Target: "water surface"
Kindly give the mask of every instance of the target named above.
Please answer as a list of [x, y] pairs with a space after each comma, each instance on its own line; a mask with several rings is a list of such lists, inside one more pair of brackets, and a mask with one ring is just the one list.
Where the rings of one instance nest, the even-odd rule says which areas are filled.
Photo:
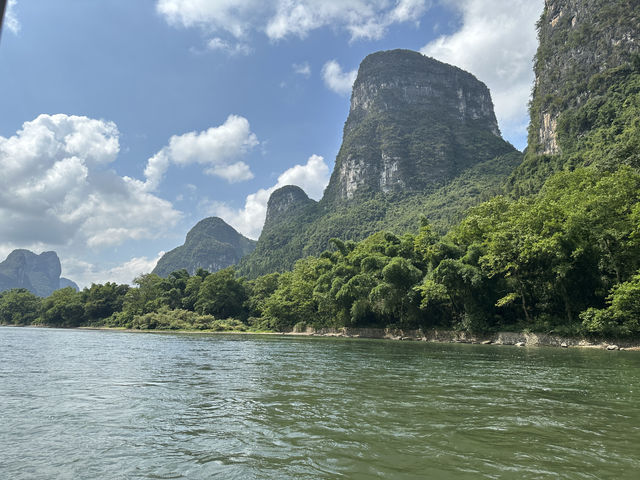
[[640, 356], [637, 352], [435, 344], [375, 340], [246, 336], [149, 334], [0, 327], [0, 478], [15, 479], [373, 479], [557, 478], [578, 479], [635, 479], [640, 469]]

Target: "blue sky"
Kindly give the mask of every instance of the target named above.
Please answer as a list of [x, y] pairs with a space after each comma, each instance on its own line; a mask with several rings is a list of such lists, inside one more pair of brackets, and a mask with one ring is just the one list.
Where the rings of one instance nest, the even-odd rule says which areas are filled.
[[526, 145], [526, 107], [533, 80], [531, 60], [536, 49], [535, 23], [543, 8], [543, 0], [277, 0], [269, 1], [247, 0], [10, 0], [0, 45], [0, 257], [4, 258], [13, 248], [58, 251], [65, 275], [83, 285], [107, 281], [130, 282], [134, 276], [151, 270], [159, 254], [181, 244], [187, 231], [201, 218], [217, 214], [247, 236], [258, 238], [269, 194], [275, 187], [296, 183], [312, 197], [319, 198], [331, 172], [349, 108], [349, 89], [360, 61], [371, 52], [401, 47], [416, 50], [470, 71], [490, 87], [503, 136], [521, 150]]

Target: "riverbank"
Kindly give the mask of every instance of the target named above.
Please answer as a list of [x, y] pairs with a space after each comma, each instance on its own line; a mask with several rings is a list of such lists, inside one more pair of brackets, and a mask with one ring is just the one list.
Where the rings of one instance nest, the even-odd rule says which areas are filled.
[[573, 338], [554, 335], [524, 332], [500, 332], [492, 334], [478, 335], [462, 332], [446, 330], [411, 330], [364, 328], [316, 329], [308, 327], [304, 330], [285, 333], [288, 335], [357, 338], [365, 338], [384, 339], [402, 341], [418, 341], [442, 343], [460, 343], [494, 345], [510, 345], [522, 347], [541, 346], [565, 348], [596, 348], [614, 351], [619, 350], [640, 351], [640, 345], [639, 341], [615, 340], [598, 340], [594, 341], [584, 338]]
[[[120, 332], [137, 333], [229, 335], [262, 335], [308, 337], [361, 338], [400, 341], [417, 341], [439, 343], [456, 343], [526, 347], [590, 348], [617, 351], [640, 351], [640, 340], [607, 340], [603, 339], [593, 340], [583, 338], [524, 332], [501, 332], [481, 335], [458, 331], [444, 330], [406, 330], [387, 328], [331, 328], [315, 329], [309, 326], [302, 330], [295, 330], [288, 332], [260, 331], [245, 331], [235, 330], [229, 331], [195, 330], [131, 329], [114, 327], [85, 326], [72, 328], [76, 330], [94, 330]], [[32, 328], [53, 328], [47, 326], [39, 325], [28, 325]], [[14, 327], [14, 325], [0, 325], [8, 327]]]
[[401, 341], [418, 341], [438, 343], [458, 343], [492, 345], [507, 345], [525, 347], [591, 348], [614, 351], [618, 350], [627, 351], [640, 351], [640, 342], [629, 340], [590, 340], [585, 338], [569, 337], [537, 333], [523, 332], [500, 332], [491, 334], [479, 335], [459, 331], [443, 330], [405, 330], [386, 328], [331, 328], [315, 329], [309, 326], [302, 330], [295, 330], [288, 332], [258, 331], [237, 331], [167, 330], [143, 330], [106, 327], [78, 327], [82, 329], [107, 330], [131, 332], [180, 333], [194, 334], [193, 333], [236, 335], [267, 335], [311, 337], [362, 338]]

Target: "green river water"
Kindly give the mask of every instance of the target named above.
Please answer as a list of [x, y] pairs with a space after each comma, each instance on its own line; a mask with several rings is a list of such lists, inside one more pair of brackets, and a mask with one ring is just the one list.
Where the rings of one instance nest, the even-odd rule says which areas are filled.
[[528, 479], [551, 478], [584, 479], [640, 479], [640, 352], [441, 344], [354, 339], [302, 338], [273, 336], [179, 335], [0, 327], [0, 479], [412, 479]]

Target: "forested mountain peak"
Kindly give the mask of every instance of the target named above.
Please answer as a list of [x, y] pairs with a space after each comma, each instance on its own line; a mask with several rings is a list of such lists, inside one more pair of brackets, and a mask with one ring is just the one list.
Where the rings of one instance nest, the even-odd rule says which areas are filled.
[[245, 255], [251, 252], [255, 247], [256, 242], [245, 237], [221, 219], [217, 217], [209, 217], [198, 222], [187, 234], [185, 244], [168, 252], [161, 257], [152, 273], [165, 277], [175, 270], [185, 269], [191, 274], [200, 268], [213, 272], [235, 264]]

